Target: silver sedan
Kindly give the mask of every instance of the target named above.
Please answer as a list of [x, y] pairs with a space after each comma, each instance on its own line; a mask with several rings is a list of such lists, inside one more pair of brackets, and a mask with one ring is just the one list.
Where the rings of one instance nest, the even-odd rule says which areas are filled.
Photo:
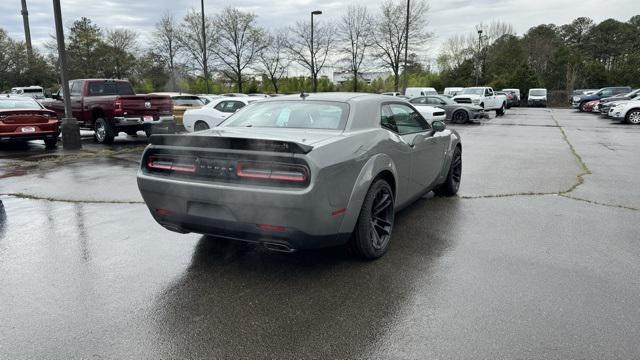
[[443, 196], [452, 196], [457, 193], [461, 179], [462, 149], [459, 135], [439, 121], [429, 124], [411, 104], [388, 96], [348, 93], [327, 93], [285, 96], [254, 103], [240, 110], [216, 128], [188, 135], [153, 135], [144, 153], [137, 180], [140, 191], [153, 217], [165, 228], [179, 233], [196, 232], [217, 237], [258, 243], [274, 251], [290, 252], [299, 249], [332, 246], [348, 243], [358, 256], [368, 259], [378, 258], [387, 251], [392, 235], [395, 213], [430, 191]]

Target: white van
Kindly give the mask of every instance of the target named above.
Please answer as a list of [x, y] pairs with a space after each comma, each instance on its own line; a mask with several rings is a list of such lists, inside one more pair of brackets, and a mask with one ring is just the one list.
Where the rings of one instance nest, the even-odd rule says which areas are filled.
[[44, 90], [42, 87], [38, 86], [29, 86], [27, 87], [13, 87], [11, 90], [11, 94], [22, 96], [29, 97], [36, 99], [41, 99], [45, 98], [44, 94]]
[[445, 87], [443, 93], [444, 95], [453, 96], [457, 95], [462, 92], [462, 90], [465, 88], [461, 87]]
[[429, 87], [407, 87], [405, 91], [405, 96], [409, 97], [410, 98], [420, 96], [433, 95], [437, 95], [437, 90], [436, 92], [435, 88]]

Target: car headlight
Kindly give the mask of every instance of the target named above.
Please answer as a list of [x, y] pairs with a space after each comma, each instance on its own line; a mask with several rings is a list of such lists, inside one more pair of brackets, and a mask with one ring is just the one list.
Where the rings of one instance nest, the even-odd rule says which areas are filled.
[[576, 102], [580, 101], [580, 97], [576, 97], [578, 96], [574, 97], [573, 96], [573, 101]]
[[472, 102], [475, 103], [479, 103], [480, 101], [480, 99], [472, 99]]

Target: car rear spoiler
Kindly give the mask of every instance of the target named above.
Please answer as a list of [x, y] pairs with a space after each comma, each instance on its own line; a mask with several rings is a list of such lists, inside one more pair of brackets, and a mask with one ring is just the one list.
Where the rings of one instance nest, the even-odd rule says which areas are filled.
[[313, 148], [312, 146], [289, 141], [223, 137], [186, 135], [172, 134], [155, 134], [150, 137], [150, 141], [151, 145], [190, 147], [215, 148], [241, 150], [264, 151], [305, 154], [309, 153]]

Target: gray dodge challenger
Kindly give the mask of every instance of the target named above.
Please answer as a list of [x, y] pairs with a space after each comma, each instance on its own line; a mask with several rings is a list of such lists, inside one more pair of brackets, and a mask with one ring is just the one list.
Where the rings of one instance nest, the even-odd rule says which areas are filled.
[[167, 229], [181, 233], [195, 232], [216, 237], [259, 243], [271, 250], [283, 252], [347, 244], [358, 257], [376, 259], [387, 251], [393, 230], [395, 213], [430, 191], [442, 196], [454, 196], [457, 192], [461, 181], [462, 151], [460, 136], [439, 120], [429, 124], [410, 103], [387, 96], [353, 93], [303, 94], [260, 100], [236, 112], [218, 127], [186, 135], [153, 135], [143, 155], [137, 181], [142, 196], [155, 220]]
[[444, 95], [431, 95], [427, 96], [415, 97], [408, 101], [416, 106], [426, 105], [440, 108], [445, 110], [446, 116], [446, 120], [455, 123], [463, 124], [468, 122], [472, 119], [478, 119], [488, 117], [483, 108], [479, 106], [470, 104], [461, 104], [456, 102]]

